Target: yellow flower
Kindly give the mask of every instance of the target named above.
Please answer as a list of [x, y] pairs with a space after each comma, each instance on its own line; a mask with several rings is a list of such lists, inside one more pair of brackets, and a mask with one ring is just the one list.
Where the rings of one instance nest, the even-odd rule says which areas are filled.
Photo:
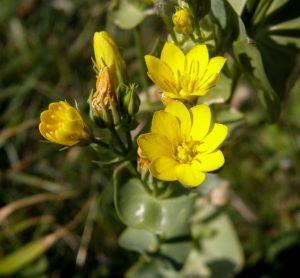
[[67, 103], [68, 102], [61, 101], [49, 104], [49, 110], [43, 111], [40, 116], [40, 120], [39, 129], [43, 137], [52, 142], [55, 143], [68, 146], [71, 146], [81, 142], [88, 142], [90, 138], [90, 135], [81, 116], [79, 111]]
[[220, 56], [209, 59], [208, 48], [203, 44], [199, 44], [194, 47], [185, 55], [179, 47], [172, 43], [166, 42], [162, 50], [160, 59], [150, 55], [146, 55], [145, 59], [148, 70], [148, 74], [151, 80], [158, 85], [163, 92], [164, 96], [173, 99], [191, 102], [195, 101], [198, 97], [206, 94], [208, 90], [216, 84], [220, 76], [220, 72], [226, 60], [225, 58]]
[[101, 32], [96, 32], [93, 39], [95, 59], [96, 59], [96, 63], [99, 69], [101, 69], [106, 66], [108, 67], [110, 72], [115, 80], [122, 80], [125, 69], [125, 63], [121, 56], [117, 46], [113, 40], [107, 32], [103, 31]]
[[210, 108], [206, 105], [197, 105], [188, 110], [182, 102], [174, 101], [165, 107], [165, 111], [159, 111], [155, 113], [152, 121], [151, 132], [146, 134], [140, 135], [138, 139], [138, 144], [145, 155], [151, 162], [149, 168], [152, 175], [158, 179], [168, 181], [172, 181], [176, 180], [185, 185], [191, 187], [195, 187], [201, 184], [205, 178], [205, 173], [213, 171], [221, 167], [224, 163], [224, 157], [222, 153], [218, 148], [227, 136], [227, 126], [216, 123], [211, 123], [211, 115]]
[[176, 10], [172, 17], [172, 19], [176, 32], [187, 35], [193, 33], [194, 27], [194, 19], [192, 14], [189, 9], [185, 8], [176, 8]]

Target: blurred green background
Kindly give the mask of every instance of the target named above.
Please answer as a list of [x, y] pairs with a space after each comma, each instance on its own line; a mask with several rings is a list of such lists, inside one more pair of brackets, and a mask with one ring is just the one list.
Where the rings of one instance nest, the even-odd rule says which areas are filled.
[[[37, 128], [40, 113], [53, 101], [66, 100], [72, 104], [76, 101], [80, 109], [88, 114], [87, 97], [94, 86], [95, 78], [91, 59], [93, 55], [92, 38], [95, 31], [107, 30], [119, 45], [127, 63], [130, 78], [138, 83], [141, 66], [137, 59], [139, 50], [136, 46], [137, 40], [132, 30], [124, 31], [117, 28], [106, 14], [111, 1], [81, 0], [0, 0], [0, 7], [0, 179], [0, 259], [27, 244], [52, 233], [68, 224], [72, 226], [71, 232], [62, 237], [58, 236], [47, 251], [15, 273], [15, 277], [121, 277], [138, 256], [134, 253], [122, 250], [116, 242], [122, 227], [115, 215], [113, 206], [109, 199], [112, 189], [105, 187], [107, 180], [104, 168], [99, 171], [99, 165], [90, 162], [97, 159], [97, 154], [90, 149], [77, 147], [60, 151], [58, 146], [43, 142]], [[282, 99], [282, 112], [277, 124], [268, 125], [262, 121], [257, 98], [251, 93], [244, 102], [232, 97], [231, 102], [236, 101], [239, 110], [245, 114], [244, 122], [233, 132], [229, 143], [224, 146], [227, 164], [219, 175], [230, 183], [230, 199], [227, 208], [232, 218], [244, 249], [246, 259], [245, 268], [237, 277], [292, 277], [293, 272], [298, 270], [297, 262], [300, 256], [300, 116], [300, 84], [299, 79], [291, 92]], [[167, 34], [161, 19], [157, 17], [148, 17], [140, 27], [144, 54], [149, 53], [158, 37], [164, 40]], [[300, 58], [298, 53], [294, 75], [299, 76]], [[82, 214], [88, 204], [91, 208], [86, 219]], [[35, 251], [31, 248], [25, 252], [30, 257]], [[144, 86], [151, 83], [146, 79]], [[22, 260], [22, 252], [17, 259]], [[99, 196], [94, 193], [101, 192]]]

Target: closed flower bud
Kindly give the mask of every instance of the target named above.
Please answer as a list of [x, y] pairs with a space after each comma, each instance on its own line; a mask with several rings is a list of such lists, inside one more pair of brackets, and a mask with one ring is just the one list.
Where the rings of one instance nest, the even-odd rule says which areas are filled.
[[85, 144], [90, 142], [91, 135], [81, 116], [80, 112], [75, 108], [70, 105], [67, 102], [61, 101], [60, 102], [50, 103], [48, 110], [41, 112], [40, 119], [39, 130], [43, 137], [51, 142], [67, 146], [70, 146], [78, 144]]
[[112, 125], [117, 125], [120, 120], [119, 114], [117, 108], [117, 100], [115, 92], [113, 80], [111, 79], [110, 72], [108, 67], [104, 66], [100, 71], [97, 77], [96, 86], [96, 91], [91, 93], [89, 100], [90, 106], [90, 114], [92, 119], [103, 127], [107, 125], [107, 126]]
[[118, 83], [124, 83], [125, 63], [121, 56], [117, 46], [113, 40], [107, 32], [103, 31], [101, 32], [95, 32], [93, 41], [94, 47], [94, 51], [97, 67], [101, 69], [106, 66], [108, 67], [113, 78], [115, 82], [119, 82], [115, 84], [118, 86]]
[[193, 16], [191, 12], [188, 8], [176, 8], [176, 10], [172, 17], [173, 22], [176, 32], [181, 34], [188, 35], [193, 33], [194, 27], [194, 20]]
[[126, 113], [131, 116], [133, 116], [138, 112], [140, 103], [140, 100], [136, 92], [136, 90], [137, 86], [134, 84], [129, 84], [129, 86], [126, 86], [126, 88], [123, 97], [123, 108]]

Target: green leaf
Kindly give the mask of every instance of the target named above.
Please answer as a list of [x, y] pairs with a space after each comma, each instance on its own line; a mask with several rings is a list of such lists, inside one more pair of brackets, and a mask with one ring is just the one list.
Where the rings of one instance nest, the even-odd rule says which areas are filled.
[[[198, 241], [200, 248], [192, 251], [185, 264], [183, 269], [183, 273], [190, 273], [191, 269], [197, 270], [199, 276], [205, 274], [212, 278], [227, 277], [232, 277], [234, 273], [241, 269], [244, 263], [244, 258], [241, 246], [231, 221], [225, 213], [215, 213], [216, 211], [213, 206], [207, 205], [199, 209], [199, 213], [201, 213], [201, 218], [192, 223], [193, 234], [201, 235], [198, 239]], [[196, 261], [201, 267], [196, 266]], [[202, 234], [198, 232], [202, 230]]]
[[0, 275], [9, 275], [14, 273], [26, 265], [32, 262], [36, 259], [40, 257], [48, 248], [48, 247], [44, 242], [43, 240], [38, 240], [30, 243], [22, 247], [8, 255], [0, 259]]
[[203, 96], [198, 99], [198, 103], [204, 103], [208, 104], [219, 103], [224, 103], [230, 98], [232, 91], [232, 79], [223, 74], [222, 73], [220, 79], [218, 82], [215, 87], [211, 88], [208, 93], [207, 95]]
[[138, 252], [142, 254], [148, 253], [148, 252], [152, 253], [158, 250], [159, 246], [158, 238], [153, 234], [146, 230], [132, 228], [128, 226], [122, 233], [119, 238], [119, 245], [124, 248], [130, 250]]
[[260, 51], [266, 74], [273, 88], [280, 99], [283, 99], [293, 86], [297, 78], [292, 77], [296, 65], [296, 61], [300, 46], [300, 34], [299, 23], [300, 19], [299, 15], [300, 3], [298, 0], [291, 0], [287, 1], [277, 0], [272, 1], [268, 0], [264, 0], [259, 2], [254, 11], [252, 11], [254, 14], [251, 19], [244, 19], [251, 23], [247, 25], [248, 36], [253, 40]]
[[182, 276], [176, 272], [170, 263], [165, 260], [154, 259], [147, 262], [144, 258], [140, 258], [140, 259], [137, 263], [132, 266], [126, 274], [125, 277], [130, 278], [141, 278], [139, 277], [146, 278], [160, 277], [167, 278], [181, 278]]
[[[130, 227], [138, 229], [144, 229], [161, 236], [165, 238], [184, 236], [189, 234], [189, 218], [193, 210], [194, 200], [198, 193], [188, 190], [181, 190], [180, 194], [163, 199], [154, 196], [144, 187], [148, 185], [144, 185], [139, 178], [130, 178], [130, 170], [124, 166], [123, 168], [119, 168], [114, 174], [115, 202], [116, 210], [122, 222]], [[183, 188], [180, 185], [173, 184], [169, 185], [175, 187]]]
[[232, 7], [237, 14], [237, 15], [241, 16], [243, 10], [247, 1], [248, 0], [227, 0], [227, 1]]
[[239, 62], [242, 70], [246, 75], [249, 79], [252, 84], [254, 89], [258, 95], [261, 102], [267, 112], [269, 122], [274, 122], [278, 119], [280, 112], [280, 104], [279, 99], [276, 93], [270, 84], [265, 72], [260, 51], [258, 50], [256, 46], [246, 39], [241, 39], [233, 43], [234, 54], [236, 58]]
[[211, 11], [215, 17], [216, 18], [217, 18], [219, 22], [222, 29], [225, 29], [227, 21], [227, 17], [226, 10], [225, 1], [221, 0], [212, 0], [211, 3]]
[[[140, 180], [136, 178], [132, 178], [126, 183], [117, 185], [118, 189], [116, 193], [117, 195], [115, 204], [124, 223], [128, 226], [139, 229], [145, 229], [153, 233], [158, 234], [166, 238], [176, 237], [186, 235], [189, 233], [189, 217], [193, 209], [193, 205], [196, 194], [191, 192], [181, 196], [165, 199], [159, 199], [151, 195], [145, 190], [144, 186]], [[178, 219], [175, 222], [174, 219]]]
[[203, 18], [210, 10], [211, 5], [210, 0], [188, 0], [186, 1], [189, 5], [189, 6], [192, 10], [195, 18], [196, 18], [199, 20]]
[[216, 45], [215, 54], [219, 54], [219, 53], [223, 54], [226, 50], [231, 48], [233, 40], [238, 36], [238, 18], [237, 14], [228, 2], [223, 0], [211, 0], [211, 11], [209, 15], [211, 28], [213, 28], [214, 38]]
[[234, 109], [229, 110], [225, 109], [223, 110], [219, 109], [218, 112], [216, 109], [215, 112], [215, 116], [216, 122], [219, 122], [227, 124], [235, 123], [243, 121], [244, 117], [244, 114]]
[[183, 264], [186, 259], [193, 246], [193, 245], [192, 241], [181, 241], [183, 242], [166, 243], [161, 245], [159, 253], [165, 256], [166, 256], [174, 261], [179, 264]]
[[46, 278], [50, 276], [47, 274], [49, 265], [48, 259], [45, 254], [33, 264], [28, 265], [28, 266], [23, 269], [18, 273], [18, 277], [22, 278], [23, 277], [31, 277]]
[[127, 0], [119, 0], [117, 5], [109, 13], [110, 17], [116, 25], [122, 29], [130, 29], [134, 28], [138, 25], [146, 18], [147, 14], [146, 12]]

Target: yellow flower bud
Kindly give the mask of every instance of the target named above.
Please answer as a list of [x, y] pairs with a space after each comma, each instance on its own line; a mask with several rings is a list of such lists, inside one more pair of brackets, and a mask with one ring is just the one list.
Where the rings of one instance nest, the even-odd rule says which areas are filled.
[[63, 145], [70, 146], [80, 143], [86, 143], [90, 141], [90, 134], [83, 120], [79, 111], [67, 103], [68, 102], [61, 101], [49, 104], [49, 108], [41, 113], [40, 118], [39, 130], [42, 136], [51, 142]]
[[121, 56], [117, 46], [113, 40], [107, 32], [104, 31], [100, 32], [95, 32], [93, 41], [94, 45], [94, 51], [97, 67], [101, 69], [106, 66], [108, 67], [112, 76], [114, 80], [120, 83], [123, 81], [123, 77], [125, 69], [125, 63]]
[[173, 23], [175, 27], [176, 32], [180, 33], [181, 34], [188, 35], [192, 33], [193, 33], [194, 27], [194, 19], [192, 14], [188, 8], [176, 8], [176, 10], [172, 17]]
[[120, 119], [119, 114], [117, 110], [117, 98], [115, 93], [114, 84], [111, 78], [109, 68], [105, 65], [100, 71], [97, 77], [96, 86], [96, 91], [92, 93], [90, 99], [89, 99], [91, 111], [91, 115], [94, 120], [99, 123], [99, 120], [105, 124], [103, 125], [118, 124]]

